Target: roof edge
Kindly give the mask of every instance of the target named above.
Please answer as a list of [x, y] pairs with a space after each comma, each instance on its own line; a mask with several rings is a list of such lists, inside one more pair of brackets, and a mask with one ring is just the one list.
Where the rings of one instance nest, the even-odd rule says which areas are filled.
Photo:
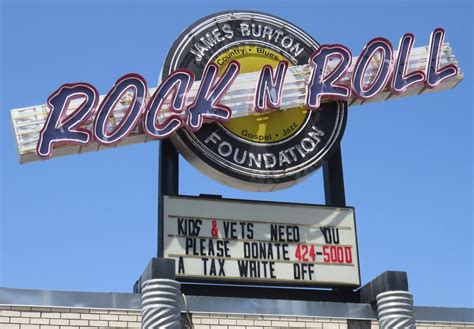
[[[187, 304], [189, 312], [194, 313], [248, 314], [288, 316], [338, 318], [366, 320], [376, 320], [376, 315], [370, 304], [360, 303], [348, 303], [301, 301], [246, 298], [195, 296], [187, 296]], [[141, 310], [140, 294], [127, 293], [85, 292], [28, 289], [0, 288], [0, 305], [9, 306], [51, 307], [103, 309]], [[414, 306], [415, 319], [420, 322], [463, 323], [474, 324], [474, 308], [468, 308], [428, 307]], [[181, 307], [185, 312], [185, 306]]]

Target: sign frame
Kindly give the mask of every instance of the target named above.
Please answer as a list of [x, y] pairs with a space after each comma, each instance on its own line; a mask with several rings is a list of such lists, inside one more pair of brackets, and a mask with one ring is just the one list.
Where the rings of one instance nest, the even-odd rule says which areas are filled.
[[[296, 207], [300, 206], [307, 207], [333, 208], [348, 209], [352, 210], [354, 225], [354, 239], [355, 255], [357, 255], [357, 264], [353, 264], [357, 267], [357, 276], [358, 284], [334, 283], [321, 283], [306, 281], [296, 281], [292, 282], [276, 279], [274, 279], [262, 280], [246, 278], [241, 281], [237, 278], [231, 278], [227, 279], [207, 277], [208, 278], [193, 278], [191, 274], [190, 277], [177, 277], [177, 280], [182, 283], [197, 284], [208, 284], [231, 285], [251, 287], [257, 286], [270, 287], [280, 287], [289, 288], [294, 287], [311, 289], [318, 288], [349, 288], [356, 289], [361, 287], [361, 279], [359, 253], [357, 234], [356, 216], [354, 207], [337, 207], [317, 204], [297, 203], [293, 203], [274, 201], [267, 201], [229, 198], [223, 198], [219, 196], [211, 195], [190, 196], [188, 195], [164, 195], [163, 198], [175, 198], [183, 200], [226, 202], [251, 204], [256, 205], [277, 205], [291, 207]], [[306, 225], [304, 224], [294, 224], [297, 225]], [[306, 244], [303, 241], [299, 243]], [[166, 258], [170, 260], [175, 258]], [[161, 236], [164, 238], [164, 234]]]

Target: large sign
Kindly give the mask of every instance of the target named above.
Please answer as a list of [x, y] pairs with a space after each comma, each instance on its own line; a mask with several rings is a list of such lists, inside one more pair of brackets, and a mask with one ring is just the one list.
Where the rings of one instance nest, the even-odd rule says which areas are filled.
[[[215, 63], [221, 73], [237, 60], [242, 75], [260, 71], [259, 76], [255, 74], [255, 81], [235, 95], [239, 98], [236, 103], [246, 101], [253, 104], [254, 114], [224, 122], [216, 122], [205, 125], [198, 131], [180, 129], [172, 137], [172, 141], [184, 157], [206, 174], [221, 182], [246, 190], [269, 191], [291, 186], [321, 166], [323, 161], [339, 143], [345, 128], [347, 103], [343, 101], [328, 102], [317, 106], [319, 110], [313, 111], [303, 104], [298, 107], [297, 98], [304, 100], [305, 93], [292, 93], [291, 87], [303, 84], [303, 80], [295, 72], [290, 79], [285, 78], [289, 67], [307, 65], [319, 47], [318, 43], [309, 35], [291, 23], [270, 15], [252, 12], [238, 12], [233, 15], [224, 13], [205, 18], [195, 23], [182, 33], [174, 43], [165, 62], [163, 74], [167, 75], [180, 68], [190, 69], [198, 79], [202, 79], [202, 73], [210, 63]], [[267, 109], [279, 109], [282, 103], [287, 104], [286, 110], [260, 113]], [[352, 60], [348, 57], [344, 61], [344, 65], [349, 66]], [[295, 82], [283, 86], [285, 80]]]
[[128, 74], [120, 78], [105, 96], [100, 96], [96, 88], [86, 82], [64, 84], [49, 96], [47, 104], [12, 110], [12, 119], [21, 161], [25, 162], [62, 155], [87, 152], [156, 139], [170, 138], [182, 155], [205, 174], [223, 183], [245, 190], [272, 191], [294, 185], [319, 168], [339, 143], [344, 131], [348, 106], [391, 99], [454, 87], [462, 80], [462, 74], [448, 44], [444, 43], [444, 29], [434, 29], [427, 47], [414, 48], [415, 37], [409, 33], [403, 35], [396, 52], [388, 39], [375, 38], [367, 43], [357, 58], [345, 46], [336, 44], [318, 44], [312, 37], [290, 22], [268, 14], [245, 11], [233, 11], [211, 15], [196, 22], [179, 36], [170, 50], [163, 67], [163, 77], [157, 88], [148, 89], [146, 80], [138, 74]]
[[175, 196], [164, 196], [163, 206], [164, 216], [164, 257], [176, 259], [176, 275], [179, 280], [250, 284], [249, 283], [274, 285], [278, 284], [316, 286], [350, 286], [355, 287], [360, 285], [359, 265], [355, 227], [354, 208], [347, 208], [249, 201]]

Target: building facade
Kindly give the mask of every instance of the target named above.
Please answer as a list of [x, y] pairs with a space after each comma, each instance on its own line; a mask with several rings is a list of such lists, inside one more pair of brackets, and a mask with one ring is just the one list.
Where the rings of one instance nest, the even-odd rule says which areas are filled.
[[[190, 318], [195, 329], [252, 329], [275, 328], [321, 328], [334, 329], [367, 328], [373, 329], [380, 328], [373, 307], [369, 304], [278, 300], [268, 299], [188, 296], [182, 306], [183, 328], [190, 328], [189, 321]], [[139, 294], [70, 292], [38, 290], [0, 288], [0, 328], [5, 329], [44, 329], [137, 328], [141, 327], [141, 300]], [[474, 309], [463, 308], [415, 307], [414, 311], [418, 329], [474, 328]]]

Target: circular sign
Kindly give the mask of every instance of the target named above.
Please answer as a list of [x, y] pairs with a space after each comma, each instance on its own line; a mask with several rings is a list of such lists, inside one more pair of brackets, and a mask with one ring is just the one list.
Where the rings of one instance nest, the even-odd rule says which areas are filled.
[[[324, 103], [317, 111], [311, 111], [304, 107], [297, 107], [289, 109], [255, 114], [244, 117], [232, 119], [224, 123], [206, 123], [195, 133], [185, 128], [181, 129], [171, 137], [173, 144], [188, 161], [209, 177], [236, 188], [255, 191], [270, 191], [290, 187], [305, 178], [319, 168], [339, 143], [344, 131], [347, 112], [347, 103], [343, 101]], [[262, 13], [247, 11], [232, 11], [214, 14], [199, 20], [183, 32], [174, 43], [167, 56], [163, 70], [163, 77], [182, 67], [191, 70], [199, 81], [207, 64], [212, 62], [218, 65], [219, 72], [223, 72], [231, 60], [237, 60], [240, 64], [240, 73], [259, 72], [267, 64], [275, 69], [279, 62], [285, 60], [290, 66], [307, 64], [311, 55], [319, 46], [317, 42], [296, 26], [280, 18]]]

